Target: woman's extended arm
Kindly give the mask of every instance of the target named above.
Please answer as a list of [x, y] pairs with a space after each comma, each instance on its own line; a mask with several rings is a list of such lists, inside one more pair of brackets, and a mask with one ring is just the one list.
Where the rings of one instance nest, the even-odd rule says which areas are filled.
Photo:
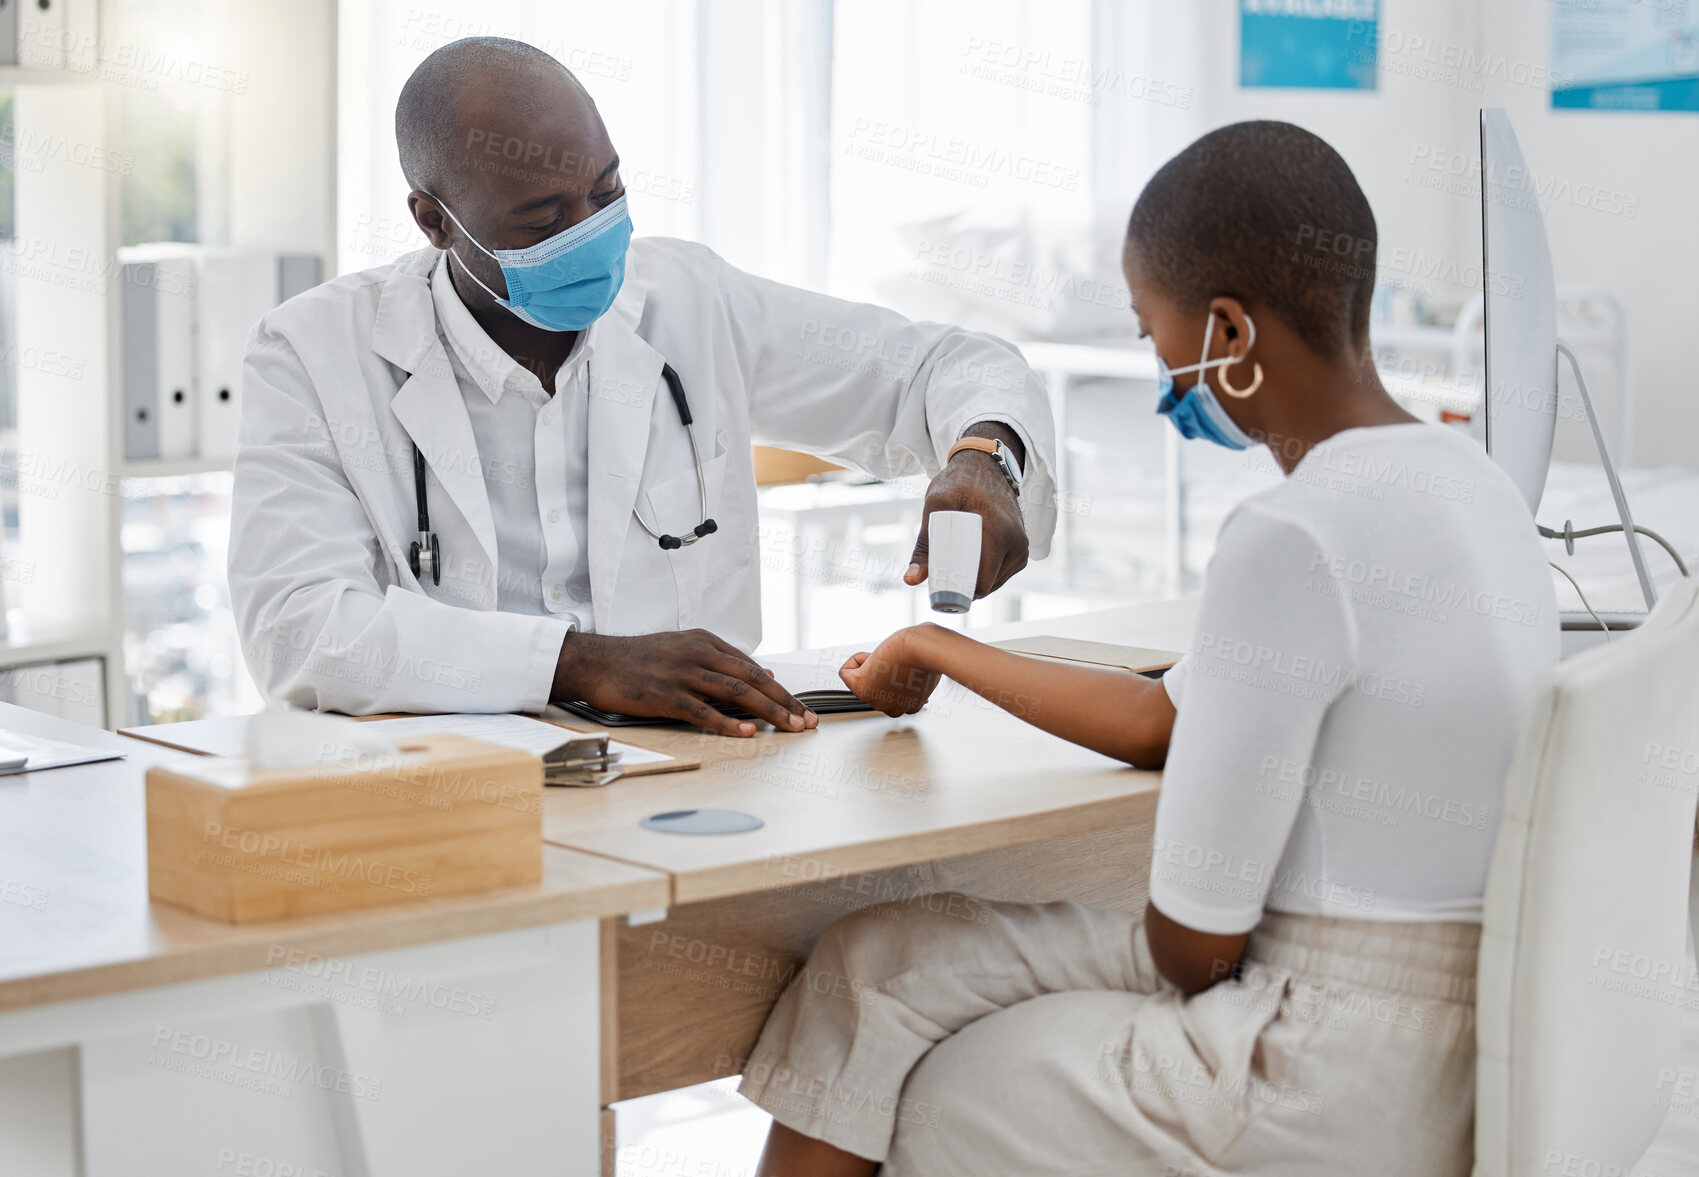
[[[865, 701], [893, 716], [917, 712], [945, 675], [1023, 720], [1067, 740], [1143, 768], [1159, 768], [1165, 761], [1176, 712], [1162, 683], [1123, 671], [1044, 661], [1004, 651], [932, 624], [900, 630], [870, 654], [856, 653], [841, 671], [844, 681]], [[1147, 941], [1158, 972], [1189, 997], [1231, 976], [1242, 957], [1249, 936], [1203, 933], [1169, 918], [1152, 904], [1145, 913]]]
[[1069, 741], [1142, 768], [1159, 768], [1165, 759], [1176, 711], [1161, 683], [1127, 671], [1046, 661], [997, 649], [940, 626], [925, 624], [898, 631], [871, 653], [854, 655], [840, 672], [844, 681], [860, 698], [892, 716], [917, 712], [943, 675], [1030, 724]]

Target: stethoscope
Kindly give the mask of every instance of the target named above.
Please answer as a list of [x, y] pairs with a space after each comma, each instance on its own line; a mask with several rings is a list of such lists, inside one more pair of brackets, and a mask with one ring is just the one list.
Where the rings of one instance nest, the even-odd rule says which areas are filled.
[[[660, 532], [649, 524], [634, 505], [632, 515], [645, 532], [657, 540], [662, 550], [674, 550], [694, 543], [717, 530], [717, 523], [708, 516], [707, 492], [704, 468], [694, 430], [693, 419], [680, 378], [669, 364], [663, 363], [661, 371], [689, 438], [699, 491], [701, 522], [683, 537]], [[409, 566], [416, 579], [421, 578], [421, 568], [428, 568], [434, 585], [440, 585], [442, 564], [439, 540], [430, 527], [426, 485], [426, 464], [421, 451], [415, 443], [413, 464], [418, 520], [418, 537], [409, 547]]]

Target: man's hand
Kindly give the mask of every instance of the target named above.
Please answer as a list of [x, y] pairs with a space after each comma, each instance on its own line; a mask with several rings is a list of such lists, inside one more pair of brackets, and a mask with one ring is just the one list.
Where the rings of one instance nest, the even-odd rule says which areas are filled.
[[[935, 510], [968, 511], [982, 516], [984, 527], [975, 597], [983, 597], [1002, 585], [1028, 563], [1029, 545], [1017, 497], [994, 457], [983, 452], [964, 450], [951, 459], [928, 486], [922, 528], [903, 581], [916, 586], [926, 579], [928, 571], [928, 533], [926, 521]], [[983, 423], [970, 427], [964, 435], [1000, 439], [1024, 461], [1024, 448], [1012, 430], [996, 423]]]
[[915, 713], [921, 709], [940, 681], [940, 673], [929, 668], [918, 657], [919, 637], [928, 627], [917, 626], [901, 630], [889, 637], [871, 653], [862, 652], [852, 655], [839, 672], [842, 680], [864, 702], [892, 717]]
[[582, 701], [600, 709], [642, 716], [681, 719], [706, 730], [732, 736], [754, 736], [756, 724], [724, 715], [713, 704], [731, 703], [782, 730], [800, 731], [817, 726], [817, 718], [742, 651], [701, 629], [636, 636], [611, 636], [573, 632], [563, 642], [551, 692], [553, 700]]

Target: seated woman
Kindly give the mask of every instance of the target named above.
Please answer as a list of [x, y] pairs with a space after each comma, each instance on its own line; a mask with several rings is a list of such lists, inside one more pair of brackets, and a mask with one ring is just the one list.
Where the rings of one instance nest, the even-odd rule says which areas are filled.
[[1383, 391], [1370, 356], [1368, 325], [1376, 235], [1374, 216], [1345, 162], [1319, 138], [1288, 124], [1251, 121], [1210, 132], [1160, 169], [1134, 207], [1122, 261], [1138, 319], [1162, 362], [1160, 411], [1184, 434], [1238, 449], [1265, 444], [1287, 477], [1239, 505], [1224, 522], [1206, 580], [1192, 650], [1163, 680], [1022, 658], [931, 625], [904, 630], [844, 667], [845, 682], [889, 715], [916, 712], [944, 674], [992, 700], [1022, 695], [1030, 723], [1138, 767], [1165, 765], [1144, 916], [1066, 904], [890, 904], [834, 924], [775, 1009], [745, 1070], [741, 1091], [776, 1118], [760, 1170], [771, 1177], [885, 1173], [890, 1177], [1013, 1174], [1468, 1175], [1472, 1158], [1475, 973], [1481, 906], [1506, 772], [1525, 707], [1559, 653], [1554, 593], [1529, 510], [1511, 482], [1467, 436], [1411, 417]]

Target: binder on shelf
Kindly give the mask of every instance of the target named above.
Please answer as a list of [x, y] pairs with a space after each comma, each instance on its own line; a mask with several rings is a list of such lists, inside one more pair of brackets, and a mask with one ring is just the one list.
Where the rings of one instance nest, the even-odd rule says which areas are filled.
[[197, 277], [192, 256], [161, 258], [156, 264], [156, 321], [158, 349], [159, 458], [185, 458], [195, 453], [196, 370], [195, 323]]
[[251, 330], [278, 301], [281, 258], [277, 253], [261, 251], [205, 250], [200, 260], [197, 337], [199, 352], [196, 413], [200, 455], [210, 458], [234, 458], [240, 414], [240, 394], [245, 342]]
[[[18, 34], [19, 10], [23, 0], [0, 0], [0, 66], [14, 66], [18, 64]], [[11, 167], [15, 166], [8, 160], [6, 166]]]
[[121, 267], [122, 371], [124, 456], [130, 460], [159, 458], [157, 308], [154, 296], [157, 263], [149, 261], [125, 262]]
[[316, 255], [167, 243], [127, 247], [119, 252], [123, 267], [125, 457], [130, 460], [179, 458], [194, 455], [215, 459], [234, 458], [240, 414], [242, 368], [248, 334], [264, 315], [283, 301], [319, 284], [319, 260]]
[[64, 63], [64, 46], [66, 30], [65, 11], [67, 0], [13, 0], [16, 29], [15, 40], [18, 64], [23, 67], [37, 69], [60, 69]]
[[312, 254], [286, 254], [278, 256], [278, 279], [276, 301], [278, 305], [319, 284], [319, 258]]
[[130, 460], [188, 457], [195, 452], [195, 292], [197, 284], [194, 261], [188, 253], [174, 254], [129, 250], [122, 267], [123, 356], [124, 360], [125, 457]]

